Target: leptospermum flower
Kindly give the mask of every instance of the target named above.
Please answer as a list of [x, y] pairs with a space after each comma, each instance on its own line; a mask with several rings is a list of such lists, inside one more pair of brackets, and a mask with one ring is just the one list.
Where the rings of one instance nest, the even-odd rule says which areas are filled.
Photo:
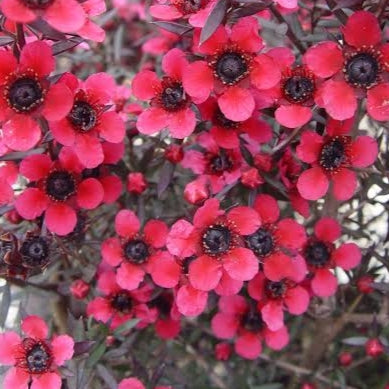
[[0, 334], [0, 363], [6, 365], [11, 365], [12, 367], [6, 374], [3, 381], [3, 389], [40, 389], [45, 388], [56, 389], [60, 389], [62, 384], [61, 377], [58, 371], [58, 367], [63, 366], [66, 361], [72, 358], [73, 354], [74, 342], [70, 336], [66, 335], [54, 336], [50, 341], [48, 338], [48, 328], [45, 322], [40, 317], [34, 316], [28, 316], [21, 322], [21, 329], [26, 336], [22, 339], [18, 333], [10, 331]]
[[142, 234], [140, 222], [135, 213], [129, 210], [120, 210], [116, 216], [115, 221], [115, 229], [119, 237], [110, 238], [104, 241], [102, 245], [102, 254], [104, 261], [112, 266], [117, 267], [116, 274], [117, 283], [123, 288], [130, 291], [136, 289], [143, 280], [146, 273], [150, 274], [154, 282], [159, 286], [166, 288], [171, 288], [177, 285], [180, 273], [180, 268], [172, 255], [168, 252], [163, 250], [168, 232], [168, 227], [162, 221], [156, 220], [150, 220], [145, 224]]
[[150, 101], [151, 106], [140, 114], [137, 121], [137, 129], [142, 133], [148, 135], [156, 133], [164, 128], [168, 128], [172, 137], [182, 139], [189, 135], [194, 131], [196, 123], [196, 119], [194, 111], [190, 107], [192, 100], [191, 95], [182, 82], [183, 75], [188, 72], [188, 63], [183, 52], [178, 49], [172, 49], [163, 57], [162, 64], [162, 69], [166, 75], [161, 80], [157, 77], [156, 73], [148, 70], [143, 70], [134, 77], [132, 84], [133, 95], [141, 100]]
[[271, 331], [263, 320], [259, 311], [255, 308], [250, 307], [249, 302], [242, 296], [237, 295], [233, 296], [225, 296], [220, 298], [219, 303], [219, 311], [213, 318], [211, 324], [212, 330], [217, 337], [223, 339], [228, 339], [235, 338], [234, 343], [236, 353], [246, 359], [255, 359], [262, 353], [262, 340], [265, 340], [267, 346], [275, 350], [280, 350], [288, 344], [289, 340], [289, 334], [286, 326], [282, 326], [276, 331]]
[[263, 224], [251, 234], [245, 234], [244, 239], [246, 247], [252, 250], [257, 257], [263, 267], [264, 274], [271, 281], [279, 282], [286, 278], [292, 279], [296, 282], [300, 282], [306, 276], [306, 267], [304, 261], [298, 253], [306, 241], [306, 235], [304, 227], [291, 218], [287, 218], [279, 220], [280, 212], [277, 202], [272, 196], [265, 194], [261, 194], [256, 197], [253, 207], [259, 215]]
[[258, 33], [259, 26], [257, 20], [253, 17], [241, 18], [230, 30], [221, 25], [209, 39], [202, 44], [198, 44], [200, 32], [196, 30], [194, 52], [205, 55], [207, 60], [192, 62], [184, 75], [183, 81], [185, 89], [192, 95], [203, 101], [207, 99], [211, 92], [215, 91], [220, 109], [226, 118], [237, 122], [249, 119], [254, 111], [255, 107], [254, 97], [250, 90], [251, 86], [260, 89], [269, 89], [278, 83], [281, 76], [279, 68], [273, 59], [265, 54], [257, 54], [263, 47], [263, 42]]
[[25, 45], [21, 52], [19, 62], [10, 51], [0, 51], [0, 119], [3, 123], [2, 130], [3, 136], [2, 141], [9, 149], [24, 151], [34, 147], [41, 138], [41, 131], [37, 119], [43, 117], [48, 120], [60, 120], [68, 114], [71, 108], [72, 102], [71, 92], [65, 84], [61, 82], [50, 84], [48, 77], [55, 67], [55, 60], [50, 47], [45, 42], [38, 41]]
[[242, 281], [251, 280], [258, 271], [258, 262], [252, 251], [242, 246], [242, 234], [247, 235], [254, 232], [261, 224], [258, 214], [252, 209], [248, 207], [234, 207], [227, 213], [220, 209], [218, 200], [214, 198], [208, 200], [196, 212], [193, 219], [193, 225], [187, 221], [182, 219], [176, 222], [172, 227], [167, 240], [167, 246], [170, 252], [179, 257], [189, 257], [194, 254], [196, 257], [189, 265], [188, 277], [191, 284], [194, 288], [205, 291], [209, 291], [217, 288], [219, 284], [237, 283], [241, 286]]
[[302, 254], [305, 259], [312, 276], [311, 283], [311, 288], [314, 294], [321, 297], [327, 297], [332, 295], [336, 292], [337, 286], [337, 279], [331, 271], [337, 266], [345, 270], [350, 270], [358, 266], [361, 260], [361, 252], [358, 246], [353, 243], [345, 243], [336, 248], [334, 242], [341, 237], [341, 226], [337, 221], [331, 218], [326, 217], [321, 219], [315, 224], [313, 236], [309, 238], [302, 251]]
[[293, 280], [285, 278], [280, 281], [271, 281], [266, 278], [263, 273], [258, 273], [248, 284], [248, 292], [251, 297], [258, 301], [258, 307], [265, 322], [270, 330], [276, 331], [284, 326], [284, 316], [283, 311], [285, 310], [294, 315], [302, 315], [307, 309], [309, 304], [310, 298], [308, 291]]
[[327, 134], [322, 136], [312, 131], [306, 131], [302, 134], [299, 146], [297, 148], [297, 155], [303, 162], [311, 164], [310, 168], [302, 173], [297, 182], [297, 188], [302, 197], [308, 200], [317, 200], [326, 194], [331, 181], [333, 185], [332, 190], [335, 198], [339, 200], [347, 200], [351, 198], [355, 192], [357, 185], [357, 176], [355, 172], [352, 168], [364, 168], [369, 166], [374, 163], [378, 153], [378, 147], [374, 138], [367, 136], [358, 136], [354, 139], [347, 135], [351, 128], [351, 121], [343, 123], [329, 120], [327, 127]]
[[44, 214], [44, 221], [50, 231], [59, 235], [65, 235], [73, 231], [77, 222], [76, 210], [78, 207], [86, 209], [94, 209], [102, 202], [104, 195], [104, 189], [100, 182], [94, 178], [83, 179], [81, 175], [82, 167], [75, 154], [69, 148], [63, 148], [60, 153], [58, 160], [52, 161], [49, 156], [43, 154], [27, 156], [20, 164], [20, 173], [30, 181], [29, 185], [15, 200], [15, 208], [21, 216], [28, 220], [32, 220]]
[[[35, 0], [3, 0], [1, 3], [1, 10], [6, 17], [11, 20], [18, 23], [29, 23], [34, 21], [38, 18], [42, 18], [44, 20], [54, 28], [62, 32], [75, 32], [82, 27], [85, 21], [86, 17], [85, 13], [81, 5], [75, 0], [49, 0], [45, 1]], [[37, 53], [39, 56], [39, 51]]]
[[68, 73], [61, 78], [73, 92], [73, 101], [71, 110], [66, 117], [59, 121], [49, 123], [51, 131], [56, 141], [62, 144], [73, 148], [82, 164], [87, 168], [95, 168], [103, 162], [104, 156], [101, 139], [113, 143], [119, 143], [123, 141], [125, 133], [125, 128], [123, 120], [115, 111], [109, 110], [108, 104], [111, 100], [115, 91], [115, 84], [113, 78], [109, 75], [105, 73], [97, 73], [89, 76], [85, 82], [81, 82], [74, 76]]
[[150, 14], [155, 18], [163, 20], [176, 20], [184, 17], [187, 18], [190, 24], [195, 27], [203, 27], [209, 15], [217, 2], [214, 0], [197, 0], [193, 1], [181, 0], [158, 0], [158, 4], [150, 6]]
[[367, 111], [371, 117], [377, 120], [389, 120], [389, 81], [389, 43], [382, 43], [382, 34], [378, 19], [372, 13], [365, 11], [358, 11], [351, 15], [343, 29], [344, 45], [341, 46], [333, 42], [322, 42], [310, 48], [304, 56], [304, 61], [310, 70], [319, 77], [330, 79], [323, 83], [317, 94], [316, 103], [327, 111], [334, 119], [343, 120], [350, 118], [354, 115], [357, 108], [357, 100], [367, 96]]
[[87, 314], [95, 319], [104, 323], [110, 323], [110, 328], [114, 329], [133, 318], [142, 319], [138, 325], [143, 326], [155, 321], [157, 317], [157, 310], [148, 308], [147, 303], [151, 297], [152, 289], [145, 285], [131, 292], [122, 288], [116, 283], [114, 270], [106, 270], [99, 275], [97, 286], [98, 290], [102, 292], [103, 296], [97, 297], [88, 303], [87, 310]]

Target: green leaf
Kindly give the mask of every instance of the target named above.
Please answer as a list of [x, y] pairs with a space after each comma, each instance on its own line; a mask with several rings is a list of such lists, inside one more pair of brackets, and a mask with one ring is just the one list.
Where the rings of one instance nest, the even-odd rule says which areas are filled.
[[114, 330], [113, 335], [115, 336], [123, 334], [123, 333], [128, 331], [135, 327], [138, 324], [139, 320], [140, 319], [131, 319], [118, 327]]
[[92, 367], [96, 365], [96, 364], [101, 358], [104, 354], [106, 350], [107, 347], [104, 340], [103, 343], [99, 344], [94, 350], [91, 354], [87, 361], [87, 367]]

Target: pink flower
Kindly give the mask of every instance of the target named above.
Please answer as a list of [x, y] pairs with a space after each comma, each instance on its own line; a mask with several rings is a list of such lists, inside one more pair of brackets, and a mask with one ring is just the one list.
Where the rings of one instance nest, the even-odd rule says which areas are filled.
[[102, 254], [104, 261], [113, 266], [118, 266], [116, 277], [117, 283], [123, 288], [130, 291], [136, 289], [143, 280], [146, 273], [150, 274], [154, 282], [158, 285], [165, 288], [171, 288], [177, 285], [179, 277], [180, 271], [179, 267], [172, 255], [166, 251], [162, 250], [165, 245], [166, 238], [168, 231], [166, 224], [158, 220], [149, 220], [145, 225], [142, 233], [139, 219], [134, 212], [127, 210], [120, 210], [116, 216], [115, 221], [115, 228], [119, 237], [110, 238], [104, 241], [102, 245]]
[[26, 337], [22, 338], [15, 332], [6, 332], [0, 335], [0, 364], [13, 366], [6, 374], [3, 381], [4, 389], [38, 389], [45, 387], [52, 389], [61, 389], [61, 377], [58, 371], [58, 367], [64, 365], [64, 362], [72, 358], [74, 342], [70, 336], [66, 335], [54, 336], [52, 340], [48, 340], [48, 328], [46, 324], [40, 317], [34, 316], [28, 316], [22, 321], [21, 328]]

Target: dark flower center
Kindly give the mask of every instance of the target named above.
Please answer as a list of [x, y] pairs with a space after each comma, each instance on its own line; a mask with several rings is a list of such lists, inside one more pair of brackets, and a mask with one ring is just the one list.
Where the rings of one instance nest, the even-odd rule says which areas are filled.
[[209, 227], [204, 233], [202, 237], [202, 242], [204, 249], [208, 254], [213, 255], [222, 254], [228, 251], [231, 245], [232, 241], [232, 236], [230, 231], [227, 227], [220, 225], [215, 225]]
[[94, 108], [88, 103], [84, 101], [78, 101], [74, 103], [74, 104], [68, 116], [68, 118], [72, 125], [82, 132], [87, 132], [94, 128], [96, 124], [97, 120], [97, 114]]
[[25, 363], [29, 373], [35, 374], [39, 374], [47, 372], [50, 368], [52, 361], [52, 354], [50, 350], [47, 345], [40, 341], [36, 341], [32, 338], [28, 338], [24, 340], [23, 344], [27, 346]]
[[69, 173], [65, 171], [55, 171], [50, 173], [46, 181], [46, 193], [53, 199], [59, 201], [65, 201], [76, 192], [76, 183], [73, 176]]
[[216, 174], [220, 174], [231, 169], [233, 166], [233, 164], [228, 154], [224, 153], [221, 153], [212, 157], [210, 160], [210, 168], [211, 172]]
[[127, 313], [131, 311], [133, 304], [131, 296], [128, 292], [123, 290], [115, 294], [111, 299], [111, 305], [113, 309], [122, 313]]
[[100, 176], [100, 166], [98, 166], [94, 168], [87, 168], [82, 171], [82, 177], [83, 179], [92, 178], [99, 178]]
[[324, 169], [329, 170], [333, 170], [339, 168], [346, 160], [345, 145], [340, 139], [334, 139], [329, 142], [325, 144], [322, 148], [320, 155], [320, 164]]
[[286, 99], [294, 103], [301, 103], [305, 102], [311, 98], [314, 91], [314, 84], [313, 80], [307, 77], [302, 76], [298, 75], [294, 75], [286, 80], [283, 86], [283, 89]]
[[161, 294], [151, 302], [152, 307], [157, 307], [160, 314], [164, 317], [169, 317], [172, 306], [172, 302], [168, 295], [164, 294]]
[[42, 10], [46, 9], [51, 5], [52, 5], [55, 0], [21, 0], [24, 5], [29, 8], [33, 10]]
[[351, 57], [346, 63], [344, 70], [346, 80], [352, 85], [366, 88], [370, 87], [376, 83], [378, 76], [380, 68], [379, 62], [377, 60], [374, 56], [368, 53], [360, 53]]
[[186, 97], [185, 92], [181, 83], [177, 82], [170, 82], [163, 90], [161, 96], [161, 101], [164, 108], [169, 111], [175, 111], [180, 109], [185, 106], [187, 101]]
[[241, 54], [234, 52], [227, 52], [220, 56], [217, 60], [215, 64], [215, 69], [216, 75], [223, 83], [228, 85], [232, 85], [238, 82], [245, 77], [248, 73], [248, 65], [246, 60]]
[[49, 261], [49, 246], [47, 242], [43, 237], [38, 236], [34, 236], [26, 239], [23, 243], [21, 247], [20, 252], [23, 258], [23, 263], [30, 267], [44, 267]]
[[149, 249], [149, 247], [143, 240], [137, 239], [129, 241], [125, 244], [124, 249], [124, 253], [126, 257], [129, 261], [134, 263], [136, 264], [140, 264], [146, 261], [148, 258], [150, 254]]
[[225, 117], [225, 116], [221, 111], [219, 108], [217, 108], [214, 114], [214, 120], [215, 124], [221, 127], [229, 129], [236, 128], [239, 126], [240, 122], [237, 122], [229, 119]]
[[194, 255], [189, 257], [184, 258], [181, 265], [183, 274], [188, 275], [189, 273], [189, 267], [192, 262], [196, 259], [196, 255], [195, 257]]
[[311, 265], [315, 267], [323, 267], [327, 264], [330, 259], [331, 255], [331, 251], [329, 247], [325, 243], [321, 241], [310, 242], [305, 248], [304, 251], [304, 256], [307, 262]]
[[10, 86], [8, 90], [8, 99], [9, 103], [13, 109], [19, 112], [29, 112], [36, 108], [43, 102], [43, 97], [44, 95], [43, 90], [39, 82], [35, 78], [20, 78], [14, 81]]
[[245, 237], [245, 241], [248, 248], [252, 250], [257, 256], [263, 257], [269, 254], [273, 251], [274, 245], [274, 241], [271, 232], [264, 228], [260, 228], [252, 234]]
[[264, 323], [261, 316], [259, 312], [254, 311], [250, 311], [244, 315], [241, 320], [241, 324], [247, 331], [256, 332], [257, 332], [263, 329], [264, 325]]
[[287, 290], [287, 286], [286, 286], [285, 282], [281, 281], [279, 282], [267, 281], [265, 285], [265, 291], [268, 297], [272, 298], [274, 299], [279, 298], [284, 296]]

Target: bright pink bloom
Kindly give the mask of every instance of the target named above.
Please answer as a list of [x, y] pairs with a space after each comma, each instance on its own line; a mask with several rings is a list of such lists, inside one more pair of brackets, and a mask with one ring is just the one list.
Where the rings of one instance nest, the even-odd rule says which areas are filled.
[[15, 184], [18, 177], [18, 169], [17, 165], [13, 162], [9, 161], [10, 162], [3, 162], [0, 166], [0, 206], [12, 203], [14, 198], [14, 193], [12, 185]]
[[193, 219], [193, 225], [183, 219], [176, 222], [172, 227], [167, 240], [167, 247], [172, 254], [182, 258], [196, 255], [196, 259], [190, 262], [188, 274], [190, 283], [194, 288], [205, 291], [213, 290], [223, 283], [224, 273], [230, 278], [240, 283], [243, 281], [252, 279], [258, 271], [258, 262], [252, 251], [242, 246], [241, 241], [243, 235], [247, 235], [254, 232], [261, 224], [258, 214], [252, 209], [248, 207], [234, 207], [227, 213], [219, 208], [219, 201], [214, 198], [206, 201], [202, 207], [198, 209]]
[[253, 207], [260, 216], [263, 224], [251, 234], [244, 237], [246, 246], [253, 251], [262, 265], [265, 276], [272, 281], [279, 282], [286, 278], [299, 282], [306, 276], [306, 268], [303, 260], [298, 254], [298, 250], [301, 249], [306, 241], [306, 234], [304, 228], [293, 219], [287, 218], [279, 220], [280, 212], [277, 202], [272, 196], [265, 194], [261, 194], [256, 197]]
[[92, 40], [98, 42], [103, 42], [105, 38], [105, 30], [91, 20], [92, 17], [96, 17], [107, 11], [106, 10], [106, 4], [104, 0], [87, 0], [80, 3], [86, 15], [85, 21], [81, 28], [77, 29], [77, 34], [82, 37], [86, 39]]
[[62, 82], [50, 84], [48, 77], [55, 67], [55, 61], [50, 47], [42, 41], [38, 41], [25, 45], [21, 52], [19, 62], [10, 51], [0, 51], [0, 95], [0, 120], [4, 123], [2, 129], [3, 136], [2, 140], [7, 147], [14, 150], [27, 150], [35, 146], [41, 138], [41, 131], [37, 119], [43, 117], [49, 120], [59, 120], [66, 116], [71, 108], [72, 102], [71, 93], [67, 86]]
[[337, 287], [337, 279], [330, 270], [337, 266], [345, 270], [350, 270], [359, 265], [362, 256], [359, 247], [353, 243], [346, 243], [342, 244], [337, 248], [333, 242], [341, 237], [341, 227], [336, 220], [328, 217], [324, 217], [315, 224], [314, 231], [314, 235], [309, 238], [302, 251], [302, 254], [312, 275], [311, 288], [314, 294], [321, 297], [327, 297], [335, 294]]
[[258, 33], [259, 27], [257, 20], [253, 17], [241, 18], [230, 30], [221, 25], [208, 40], [199, 46], [200, 31], [195, 31], [195, 41], [194, 52], [205, 55], [207, 61], [194, 61], [185, 73], [183, 80], [184, 86], [188, 93], [196, 97], [200, 100], [205, 101], [213, 90], [218, 96], [218, 104], [225, 117], [231, 120], [239, 122], [249, 119], [255, 110], [255, 101], [249, 87], [255, 87], [262, 90], [271, 88], [279, 82], [281, 75], [276, 63], [271, 57], [265, 54], [257, 54], [263, 47], [263, 42]]
[[140, 132], [147, 135], [153, 134], [160, 131], [164, 128], [168, 128], [172, 137], [182, 139], [188, 136], [194, 131], [196, 123], [195, 112], [189, 107], [192, 101], [191, 94], [183, 85], [182, 80], [183, 75], [188, 72], [188, 61], [186, 60], [184, 52], [178, 49], [171, 49], [164, 57], [162, 63], [162, 69], [166, 75], [160, 81], [155, 72], [147, 70], [143, 70], [135, 76], [132, 84], [133, 94], [141, 100], [150, 101], [151, 107], [142, 112], [139, 116], [137, 122], [137, 127]]
[[82, 164], [87, 168], [95, 168], [103, 162], [104, 156], [101, 139], [112, 143], [119, 143], [123, 141], [125, 133], [124, 122], [116, 112], [109, 110], [107, 104], [110, 102], [115, 90], [115, 84], [113, 78], [105, 73], [97, 73], [89, 76], [85, 82], [81, 82], [74, 76], [68, 73], [61, 78], [68, 86], [72, 90], [73, 96], [73, 105], [68, 115], [60, 121], [50, 122], [50, 128], [54, 137], [59, 143], [73, 148]]
[[297, 183], [297, 187], [302, 197], [308, 200], [316, 200], [322, 197], [328, 192], [330, 180], [333, 184], [332, 190], [335, 198], [339, 200], [347, 200], [351, 198], [356, 191], [357, 183], [357, 177], [355, 172], [349, 168], [364, 168], [369, 166], [374, 163], [378, 153], [378, 147], [375, 139], [368, 136], [359, 136], [354, 139], [347, 135], [350, 123], [338, 123], [334, 121], [330, 121], [327, 127], [327, 135], [322, 136], [312, 131], [307, 131], [302, 134], [299, 146], [297, 148], [297, 155], [303, 162], [311, 164], [311, 168], [303, 172], [300, 176]]
[[177, 285], [180, 272], [179, 266], [171, 254], [163, 250], [168, 232], [166, 224], [158, 220], [149, 220], [145, 225], [142, 233], [139, 219], [134, 212], [127, 210], [120, 210], [116, 216], [115, 221], [115, 229], [119, 237], [110, 238], [104, 241], [102, 245], [102, 255], [104, 260], [112, 266], [120, 266], [117, 270], [116, 277], [118, 284], [123, 288], [130, 291], [136, 289], [143, 280], [146, 273], [150, 274], [154, 282], [159, 286], [166, 288], [171, 288]]
[[43, 154], [27, 156], [20, 164], [20, 173], [30, 181], [30, 185], [15, 200], [15, 208], [21, 216], [28, 220], [32, 220], [44, 214], [44, 222], [50, 231], [59, 235], [66, 235], [73, 231], [77, 222], [76, 211], [77, 207], [85, 209], [94, 209], [102, 202], [104, 195], [104, 188], [96, 178], [83, 178], [81, 174], [83, 169], [75, 154], [69, 149], [65, 148], [60, 151], [58, 160], [52, 161], [49, 156]]
[[99, 277], [97, 286], [104, 296], [97, 297], [88, 303], [87, 310], [87, 314], [99, 321], [106, 323], [110, 322], [110, 328], [114, 329], [133, 318], [138, 318], [142, 321], [137, 325], [141, 327], [155, 321], [157, 315], [157, 311], [148, 307], [146, 303], [150, 300], [152, 291], [147, 284], [135, 291], [129, 291], [122, 288], [116, 283], [114, 270], [105, 270]]
[[[1, 4], [1, 9], [5, 16], [11, 20], [18, 23], [29, 23], [34, 21], [40, 17], [54, 28], [62, 32], [75, 32], [80, 29], [85, 22], [86, 16], [82, 6], [75, 0], [49, 0], [44, 2], [36, 0], [3, 0]], [[38, 50], [37, 55], [39, 56], [40, 52]]]
[[15, 332], [6, 332], [0, 335], [0, 364], [13, 366], [6, 374], [3, 381], [3, 385], [4, 389], [39, 389], [43, 387], [54, 389], [60, 389], [62, 384], [61, 377], [58, 371], [58, 367], [64, 365], [65, 361], [71, 359], [73, 355], [74, 340], [67, 335], [54, 336], [50, 341], [48, 338], [48, 328], [46, 324], [40, 317], [34, 316], [28, 316], [22, 321], [21, 328], [26, 337], [22, 338]]
[[243, 296], [235, 295], [237, 296], [221, 297], [219, 301], [219, 311], [213, 318], [211, 323], [213, 332], [218, 338], [225, 339], [229, 339], [234, 338], [235, 348], [236, 353], [246, 359], [255, 359], [262, 353], [262, 340], [265, 340], [267, 346], [275, 350], [279, 350], [285, 347], [289, 341], [289, 336], [287, 327], [283, 326], [276, 331], [271, 331], [263, 320], [260, 312], [250, 306]]
[[327, 111], [334, 119], [343, 120], [353, 117], [357, 108], [357, 99], [367, 96], [367, 111], [372, 118], [383, 121], [389, 119], [389, 85], [387, 81], [389, 66], [389, 43], [382, 43], [382, 35], [379, 22], [375, 15], [366, 11], [358, 11], [351, 15], [343, 29], [343, 34], [345, 45], [341, 46], [333, 42], [322, 42], [308, 50], [304, 57], [305, 64], [319, 77], [331, 78], [320, 87], [316, 99], [316, 103]]

